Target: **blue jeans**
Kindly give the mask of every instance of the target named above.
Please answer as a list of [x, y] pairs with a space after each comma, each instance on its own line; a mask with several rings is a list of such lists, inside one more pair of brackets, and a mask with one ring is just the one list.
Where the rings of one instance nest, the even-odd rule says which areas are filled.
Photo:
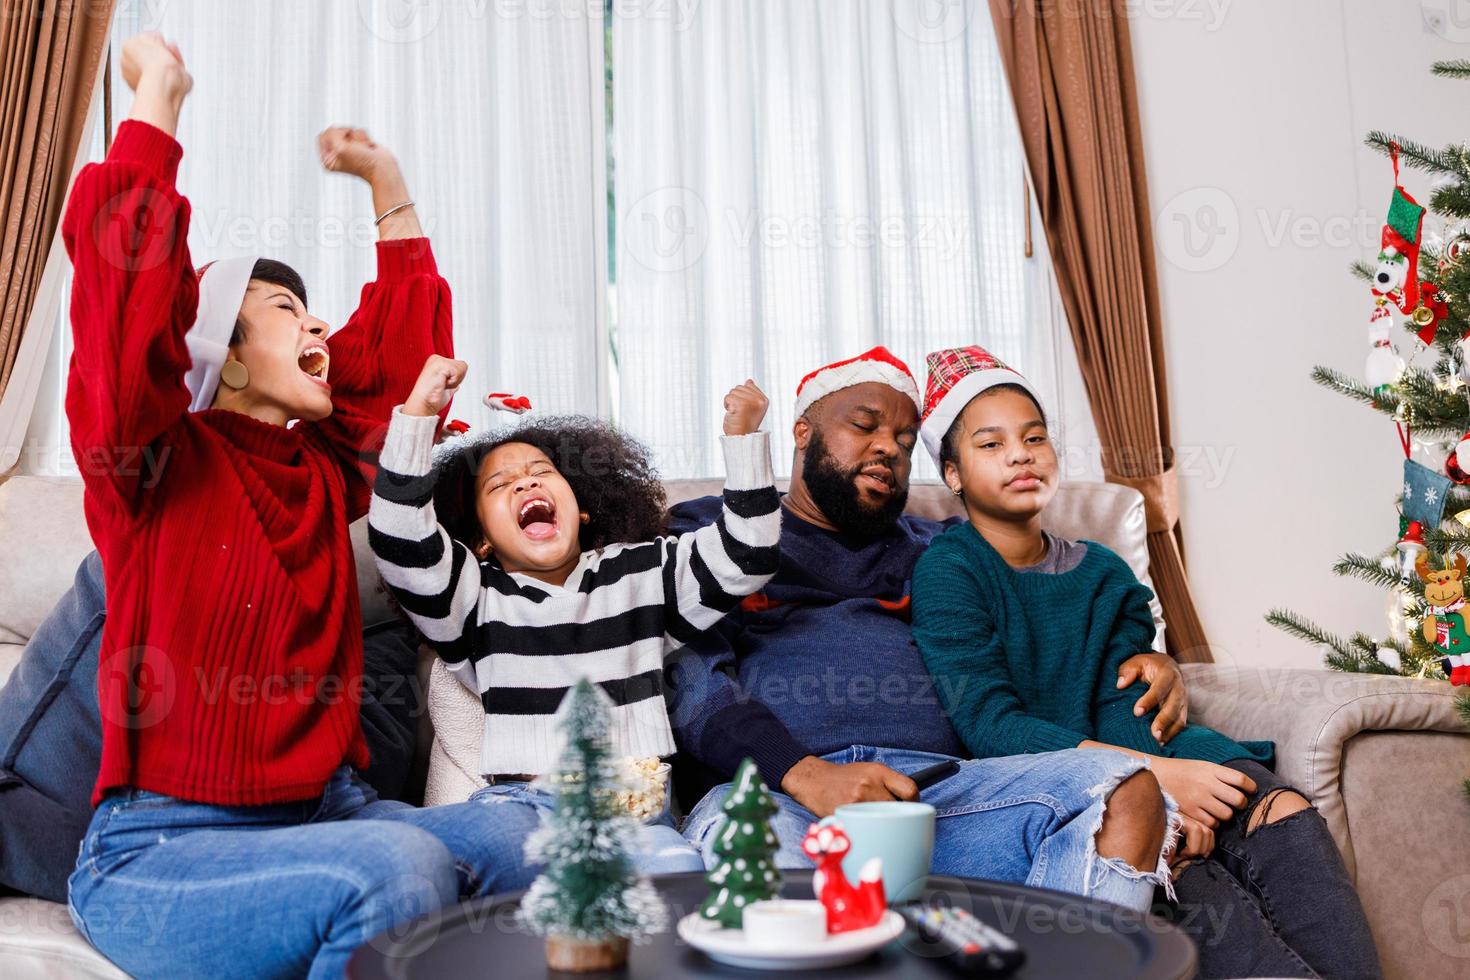
[[[1155, 886], [1169, 881], [1165, 862], [1145, 873], [1118, 860], [1097, 855], [1094, 838], [1101, 826], [1108, 796], [1121, 781], [1147, 766], [1141, 759], [1109, 750], [1071, 750], [979, 760], [959, 760], [960, 772], [924, 790], [919, 798], [936, 808], [936, 835], [932, 872], [937, 874], [992, 879], [1075, 893], [1142, 911], [1149, 909]], [[771, 793], [780, 808], [772, 823], [781, 845], [775, 860], [783, 868], [808, 868], [813, 865], [799, 846], [815, 815], [784, 793]], [[925, 752], [856, 746], [822, 757], [833, 763], [878, 762], [903, 773], [913, 773], [948, 757]], [[713, 836], [728, 783], [711, 791], [691, 810], [684, 827], [686, 837], [701, 848], [712, 867]], [[1174, 803], [1166, 797], [1172, 827], [1176, 821]]]
[[535, 823], [506, 819], [502, 809], [472, 802], [422, 809], [382, 799], [348, 767], [341, 768], [318, 799], [260, 806], [224, 806], [194, 803], [137, 789], [112, 793], [96, 808], [69, 884], [71, 917], [88, 941], [123, 970], [139, 977], [341, 977], [351, 952], [375, 936], [464, 898], [526, 888], [536, 873], [522, 859], [523, 840]]
[[[634, 856], [633, 864], [640, 874], [657, 874], [705, 871], [705, 865], [700, 853], [679, 832], [666, 807], [664, 812], [640, 828], [641, 851]], [[542, 813], [550, 811], [554, 805], [554, 797], [550, 792], [528, 783], [510, 782], [480, 788], [470, 798], [471, 802], [496, 805], [498, 812], [529, 831], [537, 826]]]

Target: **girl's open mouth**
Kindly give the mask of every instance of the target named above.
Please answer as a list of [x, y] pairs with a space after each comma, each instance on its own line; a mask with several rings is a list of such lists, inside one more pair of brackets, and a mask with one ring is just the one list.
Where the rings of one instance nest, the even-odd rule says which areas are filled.
[[549, 540], [555, 537], [557, 530], [554, 505], [550, 501], [543, 498], [532, 498], [523, 503], [518, 513], [518, 524], [527, 537], [537, 541]]
[[327, 378], [329, 367], [330, 353], [327, 347], [323, 345], [315, 345], [308, 348], [298, 356], [298, 367], [309, 378], [320, 385], [329, 389]]

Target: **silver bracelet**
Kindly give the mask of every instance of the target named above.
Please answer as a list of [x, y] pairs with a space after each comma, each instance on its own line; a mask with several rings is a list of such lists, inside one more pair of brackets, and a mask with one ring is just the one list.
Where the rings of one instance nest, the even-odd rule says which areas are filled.
[[412, 199], [391, 207], [380, 215], [376, 217], [374, 222], [375, 226], [380, 225], [382, 221], [399, 211], [414, 206]]

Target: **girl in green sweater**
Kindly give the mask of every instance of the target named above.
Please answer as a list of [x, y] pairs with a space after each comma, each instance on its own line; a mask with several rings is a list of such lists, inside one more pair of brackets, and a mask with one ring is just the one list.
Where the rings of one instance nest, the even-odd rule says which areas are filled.
[[937, 538], [917, 564], [913, 580], [913, 633], [956, 731], [976, 758], [1087, 747], [1110, 748], [1147, 758], [1161, 786], [1178, 804], [1183, 826], [1172, 857], [1178, 901], [1162, 908], [1197, 940], [1204, 976], [1381, 976], [1365, 917], [1325, 823], [1304, 797], [1273, 775], [1271, 743], [1237, 741], [1193, 723], [1163, 744], [1151, 713], [1135, 716], [1132, 706], [1141, 692], [1115, 683], [1122, 660], [1151, 648], [1156, 633], [1149, 592], [1120, 557], [1097, 543], [1065, 541], [1043, 530], [1042, 513], [1056, 492], [1059, 468], [1040, 401], [1026, 380], [977, 346], [932, 353], [921, 435], [951, 490], [962, 498], [968, 519]]

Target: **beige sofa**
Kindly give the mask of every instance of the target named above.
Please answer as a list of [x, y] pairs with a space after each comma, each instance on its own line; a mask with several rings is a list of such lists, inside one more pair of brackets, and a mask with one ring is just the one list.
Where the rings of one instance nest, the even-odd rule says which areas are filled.
[[[1470, 808], [1457, 787], [1470, 768], [1470, 739], [1454, 711], [1451, 692], [1444, 683], [1337, 674], [1329, 671], [1199, 665], [1187, 665], [1192, 719], [1239, 737], [1270, 738], [1277, 742], [1280, 771], [1306, 793], [1326, 816], [1358, 885], [1389, 977], [1458, 977], [1470, 974], [1470, 851], [1464, 843]], [[16, 477], [0, 485], [0, 682], [10, 675], [26, 640], [65, 589], [90, 544], [81, 513], [80, 488], [75, 482]], [[0, 978], [19, 979], [121, 976], [79, 937], [61, 906], [32, 899], [0, 899]], [[1142, 501], [1136, 492], [1116, 485], [1065, 484], [1048, 514], [1052, 530], [1067, 536], [1091, 538], [1115, 548], [1138, 570], [1146, 566]], [[472, 754], [461, 737], [436, 740], [430, 753], [428, 801], [462, 799], [479, 781]], [[446, 733], [466, 724], [465, 704], [435, 684], [430, 718]], [[910, 510], [932, 516], [952, 514], [953, 497], [933, 486], [914, 488]], [[364, 549], [358, 548], [365, 611], [381, 607], [382, 593]], [[670, 483], [673, 501], [719, 490], [714, 481]], [[1261, 610], [1240, 610], [1238, 615], [1257, 616]]]

